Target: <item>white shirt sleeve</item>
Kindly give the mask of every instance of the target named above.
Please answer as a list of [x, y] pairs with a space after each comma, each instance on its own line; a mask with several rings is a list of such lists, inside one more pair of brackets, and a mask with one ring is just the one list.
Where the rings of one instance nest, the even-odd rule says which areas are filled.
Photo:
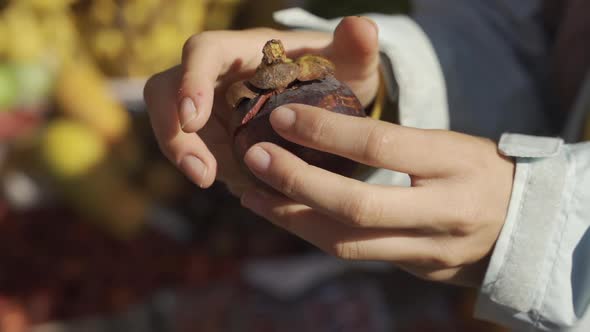
[[561, 139], [510, 134], [505, 134], [500, 141], [500, 149], [504, 155], [515, 157], [517, 161], [515, 179], [507, 218], [495, 247], [480, 293], [476, 310], [476, 317], [493, 321], [524, 331], [590, 331], [590, 314], [587, 309], [590, 302], [590, 142], [566, 146]]

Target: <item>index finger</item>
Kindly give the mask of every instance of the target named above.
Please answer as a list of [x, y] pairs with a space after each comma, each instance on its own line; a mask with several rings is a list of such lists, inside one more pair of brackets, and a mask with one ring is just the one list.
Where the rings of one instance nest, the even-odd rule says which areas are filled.
[[[271, 143], [259, 143], [249, 149], [245, 156], [244, 161], [254, 175], [270, 186], [291, 199], [313, 208], [342, 222], [351, 226], [366, 228], [413, 229], [432, 229], [440, 226], [431, 223], [441, 210], [437, 192], [424, 188], [414, 188], [379, 186], [369, 184], [336, 174], [309, 164], [282, 148]], [[423, 206], [430, 206], [426, 210]]]
[[218, 79], [222, 76], [230, 74], [235, 76], [227, 80], [236, 80], [251, 73], [259, 64], [262, 58], [262, 48], [269, 39], [283, 39], [287, 48], [292, 50], [303, 47], [310, 48], [326, 47], [329, 42], [325, 35], [312, 32], [298, 32], [298, 33], [268, 29], [254, 29], [241, 31], [208, 31], [191, 37], [184, 45], [182, 59], [182, 65], [183, 73], [178, 93], [179, 120], [182, 130], [186, 132], [195, 132], [201, 129], [207, 121], [211, 113], [214, 97], [214, 90]]
[[178, 167], [196, 184], [202, 187], [209, 187], [215, 179], [217, 165], [214, 157], [202, 139], [196, 133], [186, 133], [180, 130], [178, 119], [175, 109], [175, 86], [181, 74], [180, 67], [175, 67], [164, 72], [158, 74], [149, 79], [144, 88], [144, 95], [151, 124], [160, 148], [165, 156]]
[[292, 104], [278, 108], [271, 114], [270, 119], [273, 128], [283, 137], [298, 144], [345, 157], [370, 166], [389, 169], [413, 175], [435, 175], [446, 174], [454, 170], [455, 162], [453, 156], [455, 151], [460, 149], [455, 141], [451, 142], [448, 135], [443, 135], [434, 130], [425, 130], [406, 127], [368, 118], [354, 117], [327, 111], [320, 108], [297, 104]]

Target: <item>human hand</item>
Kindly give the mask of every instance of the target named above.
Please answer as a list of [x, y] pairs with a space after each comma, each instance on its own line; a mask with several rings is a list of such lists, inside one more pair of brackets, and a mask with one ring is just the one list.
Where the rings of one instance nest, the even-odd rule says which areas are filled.
[[238, 194], [252, 184], [235, 160], [232, 151], [232, 136], [227, 132], [231, 110], [225, 100], [226, 89], [231, 83], [251, 76], [262, 59], [261, 47], [270, 39], [281, 39], [286, 48], [289, 57], [295, 57], [304, 53], [317, 53], [328, 57], [336, 66], [336, 77], [349, 85], [365, 106], [376, 96], [378, 85], [378, 34], [376, 25], [366, 18], [350, 17], [342, 20], [333, 35], [316, 32], [279, 31], [268, 29], [257, 29], [241, 31], [219, 31], [205, 32], [191, 37], [184, 46], [182, 64], [154, 76], [146, 84], [144, 94], [154, 132], [163, 153], [195, 183], [202, 187], [209, 187], [216, 178], [226, 183], [233, 193]]
[[355, 118], [304, 105], [288, 105], [273, 111], [270, 118], [273, 128], [286, 139], [305, 146], [340, 155], [371, 166], [399, 171], [411, 175], [411, 187], [377, 186], [341, 176], [307, 164], [281, 147], [268, 143], [258, 143], [247, 152], [244, 161], [253, 173], [278, 192], [256, 189], [247, 191], [241, 198], [243, 205], [281, 227], [334, 255], [347, 259], [377, 260], [392, 262], [411, 273], [426, 279], [479, 287], [487, 266], [487, 260], [504, 222], [511, 193], [514, 168], [513, 161], [500, 155], [495, 142], [450, 131], [413, 129], [367, 118]]

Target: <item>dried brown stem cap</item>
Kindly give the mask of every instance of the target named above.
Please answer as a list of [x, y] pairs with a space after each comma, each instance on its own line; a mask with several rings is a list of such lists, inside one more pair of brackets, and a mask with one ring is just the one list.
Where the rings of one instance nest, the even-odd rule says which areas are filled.
[[247, 150], [253, 145], [260, 142], [271, 142], [283, 147], [310, 164], [344, 175], [351, 175], [356, 163], [345, 158], [305, 147], [286, 140], [275, 132], [269, 121], [270, 113], [279, 106], [292, 103], [304, 104], [351, 116], [365, 117], [366, 115], [360, 102], [349, 87], [334, 77], [335, 65], [327, 59], [317, 55], [305, 55], [293, 61], [287, 58], [282, 43], [277, 40], [269, 40], [263, 48], [263, 58], [254, 75], [250, 80], [234, 83], [229, 89], [226, 96], [228, 102], [234, 109], [229, 131], [233, 134], [233, 147], [236, 158], [243, 165], [243, 158]]

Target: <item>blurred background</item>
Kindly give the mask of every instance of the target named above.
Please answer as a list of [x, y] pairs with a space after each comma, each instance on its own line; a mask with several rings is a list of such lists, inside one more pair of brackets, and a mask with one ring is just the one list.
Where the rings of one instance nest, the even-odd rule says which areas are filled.
[[405, 1], [377, 0], [0, 0], [0, 332], [130, 331], [501, 331], [498, 327], [471, 320], [475, 292], [421, 281], [384, 264], [346, 262], [325, 256], [313, 248], [245, 211], [220, 183], [205, 191], [191, 184], [162, 157], [153, 138], [142, 100], [143, 84], [148, 76], [178, 63], [182, 45], [189, 36], [204, 30], [275, 26], [271, 13], [282, 8], [300, 6], [326, 18], [368, 12], [405, 13], [411, 10]]

